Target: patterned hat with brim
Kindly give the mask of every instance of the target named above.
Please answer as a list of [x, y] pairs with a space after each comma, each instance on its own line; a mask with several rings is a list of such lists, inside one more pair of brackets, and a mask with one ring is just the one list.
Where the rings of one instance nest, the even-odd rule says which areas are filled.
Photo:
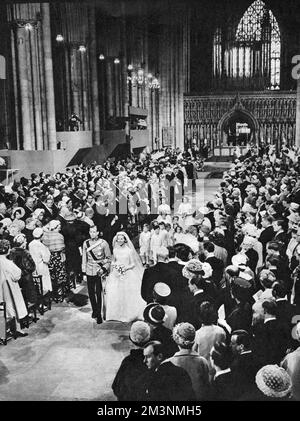
[[145, 308], [143, 313], [144, 321], [152, 325], [159, 325], [163, 324], [165, 317], [165, 313], [164, 308], [156, 303], [150, 303]]
[[203, 275], [204, 273], [202, 266], [202, 264], [199, 260], [195, 259], [190, 259], [185, 265], [182, 270], [182, 273], [184, 277], [189, 279], [197, 275]]
[[291, 392], [292, 384], [291, 379], [287, 372], [282, 368], [277, 365], [266, 365], [260, 369], [256, 375], [256, 384], [260, 391], [265, 395], [269, 397], [278, 398], [282, 398], [287, 396]]
[[185, 322], [184, 322], [177, 325], [173, 328], [173, 332], [172, 336], [174, 341], [177, 345], [182, 346], [184, 347], [193, 345], [195, 341], [195, 329], [193, 325], [189, 323]]
[[150, 327], [146, 322], [142, 321], [137, 321], [132, 324], [130, 331], [129, 337], [132, 343], [140, 347], [142, 347], [150, 340], [151, 330], [150, 332]]

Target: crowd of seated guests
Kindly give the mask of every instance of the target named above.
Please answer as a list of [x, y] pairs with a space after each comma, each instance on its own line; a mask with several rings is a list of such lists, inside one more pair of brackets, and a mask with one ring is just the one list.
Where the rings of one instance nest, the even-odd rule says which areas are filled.
[[[185, 176], [181, 184], [176, 159], [170, 168], [168, 161], [152, 164], [148, 157], [147, 166], [151, 173], [148, 186], [152, 192], [156, 210], [155, 221], [151, 215], [140, 238], [140, 253], [145, 265], [141, 294], [147, 305], [144, 312], [144, 320], [131, 325], [130, 339], [136, 347], [123, 362], [113, 384], [114, 393], [121, 400], [230, 400], [299, 399], [299, 346], [300, 330], [298, 320], [300, 301], [300, 157], [292, 151], [284, 148], [278, 156], [263, 150], [252, 150], [245, 159], [237, 160], [224, 175], [215, 199], [199, 209], [194, 209], [188, 197], [184, 197], [175, 216], [170, 220], [170, 204], [163, 197], [162, 180], [172, 169], [183, 188]], [[42, 292], [57, 301], [62, 300], [71, 284], [70, 279], [82, 282], [80, 250], [89, 233], [89, 227], [95, 225], [110, 244], [113, 234], [121, 229], [130, 231], [127, 215], [119, 215], [109, 208], [116, 198], [109, 183], [118, 180], [130, 197], [139, 194], [133, 210], [129, 199], [128, 213], [133, 215], [146, 199], [140, 182], [143, 172], [136, 172], [137, 163], [128, 162], [125, 169], [122, 165], [82, 167], [50, 176], [43, 173], [21, 180], [9, 188], [0, 187], [0, 301], [6, 302], [8, 316], [16, 319], [18, 336], [24, 336], [22, 321], [27, 316], [29, 307], [37, 300], [33, 278], [39, 276], [42, 280]], [[157, 165], [163, 174], [161, 181], [153, 180]]]
[[[131, 327], [130, 338], [135, 347], [123, 361], [112, 385], [113, 390], [118, 400], [188, 400], [192, 401], [213, 400], [300, 400], [300, 307], [300, 155], [293, 149], [284, 148], [277, 156], [273, 150], [252, 150], [245, 157], [235, 161], [224, 175], [214, 201], [207, 203], [206, 208], [194, 209], [190, 213], [178, 216], [182, 231], [173, 226], [176, 240], [172, 244], [162, 243], [149, 253], [155, 256], [154, 265], [146, 267], [142, 283], [141, 294], [147, 304], [144, 313], [144, 321], [135, 322]], [[192, 228], [185, 225], [182, 218], [192, 217]], [[150, 229], [154, 232], [159, 221], [154, 221]], [[136, 370], [133, 379], [130, 374], [133, 365]], [[193, 240], [183, 237], [193, 232]], [[198, 242], [195, 248], [194, 239]]]
[[[154, 219], [153, 212], [163, 220], [168, 216], [166, 198], [169, 182], [173, 178], [172, 205], [179, 193], [195, 175], [196, 156], [189, 152], [184, 153], [169, 148], [158, 153], [145, 153], [138, 156], [132, 156], [112, 162], [108, 161], [101, 165], [94, 164], [87, 166], [81, 165], [72, 169], [67, 168], [65, 173], [47, 174], [43, 173], [33, 174], [27, 178], [23, 177], [9, 185], [0, 185], [0, 254], [2, 258], [2, 268], [8, 267], [10, 276], [1, 272], [1, 284], [0, 303], [6, 303], [6, 316], [8, 320], [16, 319], [18, 336], [28, 335], [21, 328], [28, 325], [30, 309], [44, 311], [40, 307], [41, 298], [58, 302], [66, 298], [71, 288], [82, 282], [82, 248], [84, 241], [89, 238], [89, 228], [95, 225], [101, 235], [111, 247], [114, 235], [122, 229], [134, 236], [140, 231], [140, 219]], [[11, 279], [10, 284], [5, 278]], [[36, 283], [39, 277], [40, 284]], [[33, 313], [35, 321], [37, 316]]]

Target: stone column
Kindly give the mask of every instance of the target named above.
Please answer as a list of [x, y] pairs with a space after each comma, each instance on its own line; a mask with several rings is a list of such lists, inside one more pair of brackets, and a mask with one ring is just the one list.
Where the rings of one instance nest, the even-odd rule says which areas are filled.
[[30, 39], [32, 63], [32, 69], [33, 91], [33, 110], [35, 126], [36, 142], [36, 150], [44, 150], [43, 139], [43, 134], [41, 114], [41, 106], [40, 83], [39, 74], [38, 57], [38, 53], [37, 38], [39, 34], [35, 25], [34, 30], [30, 35]]
[[87, 60], [86, 52], [80, 52], [81, 70], [81, 90], [82, 108], [82, 112], [83, 130], [88, 130], [88, 122], [89, 118], [88, 113], [88, 99], [87, 82], [88, 78], [86, 62]]
[[72, 45], [70, 49], [71, 72], [70, 83], [71, 83], [72, 99], [72, 108], [71, 112], [75, 112], [81, 119], [80, 95], [80, 91], [79, 93], [80, 86], [79, 77], [78, 75], [79, 71], [77, 63], [77, 59], [78, 49], [76, 45]]
[[37, 47], [39, 67], [40, 81], [41, 108], [42, 127], [43, 137], [43, 149], [48, 149], [48, 131], [47, 116], [46, 93], [45, 82], [44, 78], [45, 70], [43, 56], [42, 29], [40, 25], [38, 28], [38, 43]]
[[41, 3], [42, 26], [43, 44], [44, 53], [45, 73], [46, 102], [47, 106], [47, 115], [48, 137], [48, 141], [49, 149], [53, 150], [57, 149], [56, 130], [55, 105], [54, 91], [53, 74], [52, 52], [51, 47], [51, 33], [50, 20], [49, 3]]
[[297, 81], [297, 90], [296, 99], [297, 97], [296, 106], [296, 128], [295, 145], [296, 147], [300, 147], [300, 77]]
[[127, 38], [126, 17], [125, 19], [126, 13], [125, 2], [122, 2], [122, 8], [121, 31], [122, 55], [120, 64], [121, 68], [121, 83], [122, 95], [121, 114], [126, 120], [125, 130], [127, 138], [129, 137], [130, 133], [130, 127], [128, 118], [129, 116], [129, 86], [127, 83], [128, 70], [127, 65], [128, 67], [127, 58]]
[[11, 32], [11, 38], [12, 60], [13, 81], [14, 101], [15, 114], [16, 128], [16, 144], [18, 151], [20, 148], [20, 116], [18, 104], [19, 94], [18, 88], [17, 73], [17, 62], [16, 53], [14, 32], [12, 30]]
[[18, 68], [20, 88], [21, 110], [22, 116], [23, 146], [23, 150], [32, 150], [32, 138], [30, 116], [29, 91], [27, 69], [27, 55], [26, 51], [25, 44], [26, 31], [24, 26], [18, 26], [16, 30], [17, 32], [17, 41], [18, 63]]
[[27, 63], [26, 67], [27, 67], [28, 94], [29, 113], [30, 117], [31, 133], [31, 146], [32, 150], [36, 150], [36, 139], [35, 130], [34, 109], [33, 96], [32, 63], [32, 52], [30, 43], [31, 33], [34, 29], [26, 29], [25, 47], [26, 53]]
[[118, 118], [120, 115], [120, 63], [114, 63], [113, 66], [114, 81], [115, 91], [115, 114]]
[[115, 105], [114, 102], [113, 81], [113, 67], [112, 69], [113, 64], [112, 59], [108, 57], [106, 61], [106, 84], [107, 90], [106, 88], [107, 96], [107, 111], [108, 117], [110, 117], [114, 116]]
[[90, 59], [91, 81], [91, 97], [93, 129], [93, 144], [100, 145], [100, 128], [99, 105], [98, 77], [97, 70], [97, 62], [96, 39], [95, 16], [95, 11], [94, 6], [90, 8], [89, 22], [91, 38], [90, 45]]

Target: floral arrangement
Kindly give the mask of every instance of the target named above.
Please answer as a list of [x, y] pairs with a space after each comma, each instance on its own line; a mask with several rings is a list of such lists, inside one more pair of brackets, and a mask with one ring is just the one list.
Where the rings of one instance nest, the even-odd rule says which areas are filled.
[[113, 266], [116, 271], [121, 275], [124, 275], [126, 271], [126, 269], [124, 265], [115, 265]]

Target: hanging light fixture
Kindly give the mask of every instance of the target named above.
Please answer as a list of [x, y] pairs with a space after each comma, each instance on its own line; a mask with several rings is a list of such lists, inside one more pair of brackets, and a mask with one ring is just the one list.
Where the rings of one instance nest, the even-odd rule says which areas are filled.
[[137, 75], [137, 82], [139, 85], [143, 85], [145, 81], [144, 76], [144, 71], [141, 67], [139, 70], [138, 68]]
[[80, 52], [86, 52], [86, 47], [84, 45], [80, 45], [78, 49], [79, 49]]
[[160, 84], [158, 78], [154, 77], [156, 78], [154, 78], [150, 80], [149, 79], [148, 85], [149, 89], [153, 90], [157, 90], [160, 89]]
[[56, 39], [57, 42], [63, 42], [64, 40], [64, 38], [62, 34], [57, 34]]
[[133, 65], [131, 64], [128, 65], [128, 70], [131, 71], [133, 70]]
[[115, 64], [119, 64], [120, 62], [119, 58], [115, 58], [114, 61]]
[[99, 60], [104, 60], [105, 58], [106, 57], [102, 54], [99, 55]]
[[26, 23], [25, 25], [25, 29], [28, 30], [30, 30], [30, 32], [33, 28], [32, 24], [30, 23]]

